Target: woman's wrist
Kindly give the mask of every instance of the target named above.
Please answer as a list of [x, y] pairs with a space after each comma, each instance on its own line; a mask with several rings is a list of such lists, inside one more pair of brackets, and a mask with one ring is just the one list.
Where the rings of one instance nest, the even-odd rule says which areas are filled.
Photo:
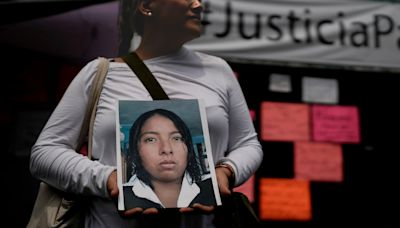
[[225, 162], [220, 162], [216, 164], [215, 168], [222, 168], [228, 172], [224, 172], [229, 174], [227, 174], [227, 175], [229, 183], [229, 186], [232, 187], [234, 186], [235, 180], [235, 173], [233, 167], [229, 164]]

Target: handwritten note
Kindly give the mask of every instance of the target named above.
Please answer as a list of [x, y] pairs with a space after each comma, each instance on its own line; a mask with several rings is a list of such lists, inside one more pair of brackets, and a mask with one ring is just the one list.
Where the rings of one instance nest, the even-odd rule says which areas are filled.
[[336, 79], [330, 79], [310, 77], [303, 77], [302, 82], [302, 100], [306, 102], [310, 102], [330, 104], [337, 104], [339, 99], [339, 95], [338, 82]]
[[312, 125], [313, 127], [312, 132], [313, 140], [321, 142], [349, 143], [360, 143], [359, 115], [357, 106], [337, 106], [317, 105], [313, 105], [311, 110], [312, 114]]
[[254, 192], [255, 178], [253, 174], [247, 181], [241, 185], [233, 189], [236, 192], [240, 192], [246, 195], [251, 203], [253, 203], [255, 199], [254, 194]]
[[261, 105], [261, 139], [268, 141], [308, 141], [310, 137], [309, 122], [309, 108], [307, 104], [284, 103], [278, 102], [263, 102]]
[[283, 220], [306, 221], [311, 220], [312, 216], [311, 203], [310, 185], [308, 181], [304, 180], [285, 179], [265, 178], [260, 178], [260, 202], [259, 207], [260, 211], [259, 215], [261, 220], [278, 220], [285, 221]]
[[342, 148], [340, 144], [326, 143], [302, 142], [296, 142], [294, 145], [294, 161], [295, 179], [303, 179], [315, 181], [335, 182], [339, 182], [343, 181], [343, 163]]

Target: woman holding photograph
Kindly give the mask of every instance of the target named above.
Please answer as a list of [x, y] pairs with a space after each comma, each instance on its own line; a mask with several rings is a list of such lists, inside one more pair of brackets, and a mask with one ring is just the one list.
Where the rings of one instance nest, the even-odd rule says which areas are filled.
[[144, 113], [135, 121], [131, 128], [129, 136], [129, 154], [133, 157], [131, 158], [134, 172], [128, 183], [124, 184], [124, 193], [125, 207], [128, 208], [140, 207], [145, 208], [180, 208], [192, 206], [195, 203], [200, 203], [204, 205], [216, 205], [215, 197], [213, 193], [211, 178], [203, 180], [200, 168], [194, 151], [191, 134], [187, 126], [181, 118], [173, 112], [163, 109], [156, 109]]
[[[161, 227], [213, 227], [213, 211], [215, 207], [196, 203], [168, 216], [164, 216], [163, 210], [135, 208], [119, 214], [115, 205], [119, 192], [116, 175], [116, 154], [115, 109], [117, 100], [152, 100], [148, 92], [137, 77], [121, 58], [115, 58], [110, 65], [100, 98], [93, 130], [93, 160], [74, 152], [83, 119], [91, 84], [97, 70], [98, 60], [94, 60], [88, 63], [73, 80], [45, 126], [32, 150], [30, 165], [30, 169], [33, 176], [61, 190], [91, 197], [90, 209], [86, 212], [85, 227]], [[230, 194], [233, 187], [241, 184], [253, 175], [261, 163], [263, 155], [244, 96], [231, 68], [223, 59], [185, 48], [183, 44], [200, 36], [202, 32], [201, 17], [203, 8], [200, 0], [129, 0], [135, 32], [141, 37], [141, 42], [135, 52], [145, 63], [171, 99], [201, 99], [205, 102], [213, 159], [216, 163], [216, 173], [219, 190], [222, 196]], [[194, 211], [200, 213], [188, 213]]]

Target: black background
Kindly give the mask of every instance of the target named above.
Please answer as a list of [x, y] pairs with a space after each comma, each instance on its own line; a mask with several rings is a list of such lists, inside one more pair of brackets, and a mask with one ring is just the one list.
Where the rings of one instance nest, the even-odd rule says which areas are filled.
[[[322, 227], [356, 225], [357, 227], [371, 225], [378, 227], [399, 227], [399, 222], [397, 216], [399, 202], [397, 182], [399, 172], [398, 157], [398, 143], [400, 122], [399, 120], [400, 112], [398, 108], [400, 77], [399, 73], [382, 72], [363, 69], [358, 71], [329, 66], [314, 66], [302, 67], [259, 65], [231, 63], [233, 69], [239, 73], [239, 80], [250, 108], [256, 110], [257, 115], [255, 125], [258, 132], [260, 131], [260, 102], [265, 101], [273, 101], [301, 103], [301, 80], [305, 76], [334, 79], [338, 80], [339, 88], [339, 105], [353, 105], [358, 107], [360, 116], [361, 144], [342, 144], [344, 165], [343, 169], [344, 179], [343, 183], [311, 182], [312, 221], [308, 222], [282, 221], [263, 221], [264, 227]], [[257, 178], [266, 177], [294, 178], [293, 163], [293, 142], [271, 142], [261, 141], [264, 153], [264, 158], [261, 166], [257, 173]], [[270, 73], [290, 74], [292, 82], [292, 93], [279, 93], [268, 91]], [[256, 198], [255, 208], [259, 207]], [[257, 180], [256, 193], [258, 185]]]

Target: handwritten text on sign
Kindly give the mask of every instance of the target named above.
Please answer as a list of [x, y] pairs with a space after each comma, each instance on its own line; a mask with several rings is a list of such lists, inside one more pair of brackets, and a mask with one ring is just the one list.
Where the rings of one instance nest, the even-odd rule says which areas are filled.
[[309, 106], [306, 104], [286, 103], [282, 102], [263, 102], [261, 105], [261, 136], [262, 140], [279, 141], [308, 141], [310, 136], [309, 135]]
[[260, 212], [260, 219], [265, 220], [279, 220], [283, 221], [287, 220], [296, 221], [307, 221], [312, 219], [310, 184], [307, 180], [300, 180], [277, 178], [260, 178], [260, 202], [259, 206]]
[[312, 114], [312, 127], [313, 125], [312, 133], [314, 141], [324, 142], [347, 143], [359, 143], [360, 141], [359, 114], [357, 106], [339, 106], [317, 105], [313, 105], [311, 110]]
[[318, 181], [339, 182], [343, 181], [343, 162], [342, 149], [340, 144], [327, 143], [305, 142], [296, 142], [294, 146], [294, 155], [295, 177], [297, 179], [302, 179], [314, 181]]

